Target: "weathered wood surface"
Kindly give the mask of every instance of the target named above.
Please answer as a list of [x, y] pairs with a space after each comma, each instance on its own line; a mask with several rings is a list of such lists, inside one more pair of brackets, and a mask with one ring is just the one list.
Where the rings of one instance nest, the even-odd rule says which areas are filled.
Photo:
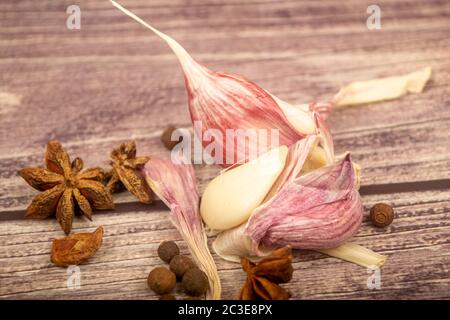
[[[328, 99], [343, 85], [352, 81], [408, 72], [427, 65], [433, 68], [433, 78], [422, 94], [407, 96], [399, 100], [361, 107], [336, 110], [329, 119], [338, 152], [349, 150], [363, 169], [362, 190], [372, 190], [362, 197], [366, 211], [377, 201], [390, 202], [398, 214], [393, 226], [379, 231], [365, 221], [354, 241], [390, 257], [382, 270], [382, 290], [369, 290], [366, 285], [368, 275], [366, 269], [313, 252], [299, 251], [295, 253], [295, 273], [293, 281], [286, 285], [295, 299], [450, 298], [450, 124], [448, 95], [450, 79], [450, 4], [446, 1], [378, 1], [382, 11], [382, 30], [370, 32], [365, 25], [367, 1], [290, 1], [256, 0], [245, 1], [123, 0], [123, 4], [177, 39], [201, 62], [213, 69], [241, 74], [253, 80], [283, 99], [296, 103]], [[20, 167], [42, 163], [44, 145], [51, 137], [61, 140], [70, 152], [84, 158], [87, 165], [107, 165], [110, 148], [128, 139], [136, 139], [140, 154], [167, 154], [159, 141], [160, 132], [170, 123], [183, 128], [190, 125], [182, 74], [174, 56], [158, 38], [121, 14], [106, 1], [79, 1], [83, 16], [81, 30], [73, 31], [65, 28], [66, 8], [72, 1], [6, 1], [0, 2], [0, 298], [31, 298], [148, 299], [157, 298], [147, 289], [145, 279], [150, 269], [161, 262], [156, 256], [156, 247], [163, 239], [174, 239], [186, 250], [180, 236], [167, 219], [167, 209], [159, 202], [144, 207], [127, 194], [118, 194], [116, 211], [97, 213], [93, 222], [75, 219], [74, 232], [90, 230], [101, 224], [105, 229], [104, 244], [96, 256], [81, 266], [81, 289], [68, 290], [66, 269], [53, 267], [49, 261], [50, 239], [63, 236], [55, 220], [31, 221], [23, 219], [24, 210], [35, 193], [15, 173]], [[215, 257], [223, 281], [223, 298], [234, 298], [245, 276], [238, 266]], [[204, 167], [196, 170], [201, 186], [217, 173], [218, 168]], [[404, 192], [400, 183], [409, 183], [416, 191]], [[386, 189], [369, 189], [375, 185], [387, 185]]]

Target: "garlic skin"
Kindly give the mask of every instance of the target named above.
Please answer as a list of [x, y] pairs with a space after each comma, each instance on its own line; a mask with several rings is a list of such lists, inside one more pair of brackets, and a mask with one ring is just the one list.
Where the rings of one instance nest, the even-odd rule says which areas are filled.
[[287, 146], [282, 146], [273, 149], [253, 160], [237, 167], [225, 171], [211, 181], [206, 188], [202, 196], [200, 208], [200, 213], [205, 223], [209, 228], [217, 230], [226, 230], [237, 226], [248, 220], [249, 217], [253, 210], [261, 204], [285, 166], [288, 150]]
[[286, 183], [276, 195], [253, 212], [247, 223], [245, 233], [252, 238], [256, 245], [263, 244], [267, 246], [279, 246], [290, 245], [294, 248], [303, 249], [319, 249], [334, 248], [348, 241], [359, 229], [362, 219], [362, 204], [358, 189], [358, 180], [349, 153], [344, 158], [330, 165], [323, 167], [301, 176], [290, 182]]
[[[240, 76], [210, 70], [196, 62], [182, 46], [172, 38], [156, 29], [116, 2], [111, 0], [112, 4], [127, 15], [152, 31], [167, 43], [176, 55], [183, 69], [188, 97], [189, 110], [192, 122], [201, 121], [201, 132], [198, 128], [195, 133], [205, 147], [210, 143], [201, 138], [206, 130], [213, 129], [219, 130], [222, 135], [221, 141], [215, 141], [218, 149], [223, 151], [223, 159], [228, 159], [219, 164], [225, 167], [238, 163], [243, 159], [247, 161], [254, 155], [260, 155], [273, 146], [272, 142], [266, 141], [266, 147], [261, 147], [261, 141], [255, 144], [250, 143], [247, 138], [245, 142], [248, 147], [242, 150], [238, 148], [237, 138], [233, 139], [233, 144], [227, 147], [226, 129], [241, 130], [275, 130], [279, 131], [279, 145], [289, 146], [308, 135], [313, 134], [319, 134], [324, 130], [324, 126], [318, 127], [318, 121], [319, 113], [305, 105], [295, 107], [274, 96], [253, 82]], [[332, 155], [332, 151], [327, 150], [328, 157]], [[328, 150], [330, 143], [323, 147]]]
[[251, 238], [244, 233], [245, 229], [245, 223], [237, 227], [228, 230], [218, 234], [212, 245], [214, 252], [223, 259], [229, 261], [239, 263], [242, 257], [246, 257], [252, 261], [256, 261], [265, 256], [269, 255], [274, 250], [272, 248], [261, 246], [256, 246]]
[[426, 67], [419, 70], [405, 75], [388, 77], [364, 81], [353, 82], [343, 88], [335, 95], [334, 100], [337, 107], [348, 106], [352, 106], [393, 99], [400, 97], [408, 93], [421, 93], [432, 74], [431, 67]]

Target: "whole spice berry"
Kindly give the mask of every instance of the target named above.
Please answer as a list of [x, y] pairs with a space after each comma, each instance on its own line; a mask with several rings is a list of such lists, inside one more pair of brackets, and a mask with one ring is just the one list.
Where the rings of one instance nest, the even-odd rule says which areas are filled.
[[199, 269], [195, 267], [187, 270], [183, 276], [182, 281], [182, 286], [186, 293], [187, 294], [193, 296], [200, 296], [206, 293], [208, 286], [208, 279], [205, 273]]
[[171, 261], [170, 262], [170, 270], [173, 271], [178, 279], [181, 280], [183, 276], [188, 269], [196, 267], [194, 263], [189, 257], [181, 255], [176, 255], [178, 256], [173, 257]]
[[158, 256], [164, 261], [168, 263], [172, 260], [173, 257], [178, 256], [180, 252], [178, 247], [175, 242], [171, 241], [163, 241], [158, 248], [157, 253], [158, 251]]
[[80, 158], [76, 158], [71, 162], [69, 156], [58, 141], [52, 140], [48, 142], [45, 156], [46, 168], [38, 167], [29, 167], [21, 169], [18, 173], [29, 184], [34, 188], [42, 192], [33, 199], [27, 210], [26, 217], [42, 219], [52, 216], [56, 211], [56, 218], [65, 233], [69, 234], [71, 230], [73, 218], [75, 213], [79, 212], [92, 221], [92, 213], [93, 209], [114, 209], [113, 198], [102, 183], [104, 175], [103, 171], [99, 168], [94, 168], [83, 170], [83, 162]]
[[164, 267], [155, 267], [149, 274], [147, 279], [148, 285], [155, 293], [160, 294], [166, 294], [171, 292], [175, 288], [176, 282], [176, 278], [174, 273]]
[[370, 219], [373, 225], [374, 225], [381, 228], [385, 227], [391, 224], [394, 218], [394, 212], [391, 206], [387, 204], [383, 203], [377, 203], [371, 208], [370, 213]]
[[172, 150], [178, 143], [182, 141], [182, 137], [179, 138], [177, 142], [177, 140], [172, 140], [172, 133], [176, 130], [178, 129], [173, 126], [168, 126], [163, 132], [161, 136], [161, 140], [163, 144], [168, 150]]

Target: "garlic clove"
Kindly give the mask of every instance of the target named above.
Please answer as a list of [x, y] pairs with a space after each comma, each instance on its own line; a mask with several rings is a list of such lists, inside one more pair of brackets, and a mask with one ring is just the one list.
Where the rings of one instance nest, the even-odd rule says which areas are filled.
[[215, 178], [208, 185], [203, 194], [200, 207], [200, 213], [206, 225], [212, 229], [221, 230], [229, 229], [239, 225], [246, 221], [249, 217], [252, 211], [261, 204], [282, 171], [284, 167], [288, 153], [288, 147], [284, 146], [273, 149], [253, 160], [240, 166], [226, 171]]
[[420, 93], [423, 89], [430, 77], [432, 72], [431, 67], [427, 67], [405, 75], [382, 78], [365, 81], [360, 81], [351, 83], [343, 88], [335, 95], [334, 100], [337, 107], [345, 106], [349, 106], [394, 99], [409, 93]]

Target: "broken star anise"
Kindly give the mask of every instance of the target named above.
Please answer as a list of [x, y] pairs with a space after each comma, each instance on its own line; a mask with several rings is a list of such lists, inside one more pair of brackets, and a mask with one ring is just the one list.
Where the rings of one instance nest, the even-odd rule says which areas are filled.
[[56, 266], [66, 267], [70, 265], [77, 265], [93, 256], [97, 251], [101, 245], [104, 231], [103, 227], [99, 227], [92, 233], [76, 233], [61, 239], [54, 239], [52, 243], [51, 254], [51, 260]]
[[242, 300], [257, 300], [261, 299], [266, 300], [286, 300], [290, 298], [290, 294], [278, 284], [281, 283], [285, 283], [290, 281], [293, 273], [291, 248], [287, 246], [273, 251], [271, 255], [263, 259], [256, 264], [244, 257], [241, 261], [242, 269], [247, 272], [247, 278], [245, 283], [240, 292], [239, 299]]
[[112, 167], [111, 176], [107, 184], [108, 190], [112, 193], [118, 189], [120, 189], [120, 184], [123, 184], [127, 190], [137, 197], [141, 203], [152, 203], [152, 192], [139, 171], [149, 159], [148, 157], [136, 157], [136, 145], [134, 141], [130, 141], [122, 144], [111, 152], [111, 163]]
[[58, 141], [53, 140], [48, 142], [45, 156], [46, 168], [40, 167], [27, 167], [18, 171], [19, 175], [29, 184], [34, 188], [42, 192], [33, 199], [26, 212], [26, 217], [43, 219], [53, 215], [56, 211], [56, 218], [65, 233], [69, 234], [71, 230], [74, 213], [80, 212], [89, 219], [92, 220], [92, 209], [110, 209], [114, 208], [112, 196], [101, 182], [103, 178], [103, 171], [99, 168], [94, 168], [83, 170], [83, 162], [80, 158], [76, 158], [71, 162], [69, 156]]

